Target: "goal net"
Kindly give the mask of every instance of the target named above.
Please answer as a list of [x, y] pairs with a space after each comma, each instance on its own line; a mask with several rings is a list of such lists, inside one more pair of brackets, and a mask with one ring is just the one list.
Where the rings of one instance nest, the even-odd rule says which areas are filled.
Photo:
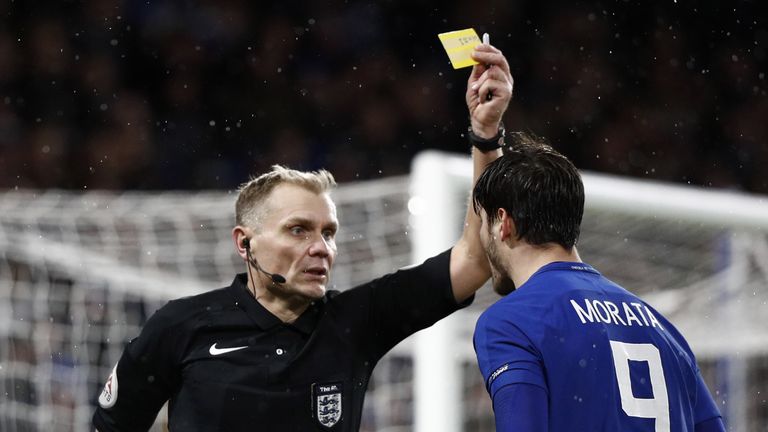
[[[147, 317], [167, 300], [228, 285], [243, 266], [230, 241], [235, 194], [228, 192], [182, 193], [35, 191], [0, 191], [0, 431], [86, 431], [97, 395], [128, 340], [136, 336]], [[587, 207], [579, 249], [583, 258], [611, 278], [645, 297], [681, 328], [701, 360], [708, 382], [735, 431], [764, 431], [768, 420], [765, 392], [768, 387], [768, 211], [765, 199], [732, 193], [720, 193], [625, 180], [586, 173]], [[422, 259], [451, 245], [460, 232], [469, 189], [471, 163], [467, 157], [428, 152], [417, 159], [411, 176], [341, 185], [334, 193], [342, 226], [332, 285], [342, 290]], [[493, 431], [492, 411], [474, 360], [471, 337], [477, 315], [497, 298], [486, 286], [472, 306], [401, 343], [379, 363], [370, 384], [364, 411], [362, 431]], [[162, 431], [162, 414], [154, 430]]]
[[[147, 318], [169, 299], [194, 294], [230, 284], [235, 274], [244, 271], [244, 264], [234, 252], [230, 232], [234, 222], [234, 193], [146, 193], [128, 192], [10, 191], [0, 193], [0, 396], [0, 432], [88, 431], [95, 399], [127, 342], [136, 335]], [[334, 193], [340, 219], [345, 222], [338, 238], [340, 252], [334, 270], [332, 283], [342, 290], [411, 263], [406, 211], [408, 178], [401, 177], [341, 186]], [[386, 361], [380, 372], [387, 385], [380, 393], [392, 394], [404, 370], [393, 356], [392, 367]], [[396, 423], [367, 408], [367, 428], [377, 431], [379, 423]], [[163, 430], [161, 415], [154, 430]]]

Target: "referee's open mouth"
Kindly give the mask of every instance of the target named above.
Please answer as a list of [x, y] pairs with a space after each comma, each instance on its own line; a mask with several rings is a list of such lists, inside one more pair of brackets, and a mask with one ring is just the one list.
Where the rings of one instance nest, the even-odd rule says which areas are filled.
[[311, 276], [315, 276], [319, 278], [323, 278], [327, 277], [328, 273], [328, 269], [324, 267], [320, 266], [315, 266], [307, 268], [304, 272], [304, 273]]

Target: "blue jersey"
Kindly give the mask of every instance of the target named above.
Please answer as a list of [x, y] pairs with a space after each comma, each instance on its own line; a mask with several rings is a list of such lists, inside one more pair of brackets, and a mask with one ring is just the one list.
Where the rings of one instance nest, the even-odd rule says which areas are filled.
[[[492, 400], [507, 386], [521, 384], [518, 388], [532, 389], [541, 394], [546, 406], [527, 410], [534, 416], [537, 409], [545, 416], [548, 431], [647, 431], [651, 432], [694, 431], [695, 425], [720, 416], [701, 376], [690, 348], [680, 333], [659, 313], [636, 296], [612, 282], [584, 263], [555, 262], [542, 267], [514, 292], [501, 299], [486, 310], [477, 322], [474, 343], [480, 369]], [[506, 414], [496, 411], [497, 418]]]

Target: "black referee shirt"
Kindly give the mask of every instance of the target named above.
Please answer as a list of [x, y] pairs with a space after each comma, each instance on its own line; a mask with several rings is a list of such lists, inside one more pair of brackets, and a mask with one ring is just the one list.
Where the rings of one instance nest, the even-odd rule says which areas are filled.
[[344, 292], [329, 291], [323, 299], [315, 302], [292, 324], [285, 324], [261, 306], [249, 293], [245, 274], [238, 275], [229, 287], [169, 302], [150, 318], [137, 338], [130, 342], [105, 386], [93, 419], [94, 425], [100, 432], [123, 431], [145, 431], [150, 427], [163, 403], [169, 399], [169, 423], [171, 431], [311, 431], [316, 430], [357, 431], [360, 425], [364, 395], [373, 367], [385, 353], [406, 337], [470, 303], [472, 299], [459, 306], [454, 299], [449, 276], [449, 250], [417, 266], [401, 270]]

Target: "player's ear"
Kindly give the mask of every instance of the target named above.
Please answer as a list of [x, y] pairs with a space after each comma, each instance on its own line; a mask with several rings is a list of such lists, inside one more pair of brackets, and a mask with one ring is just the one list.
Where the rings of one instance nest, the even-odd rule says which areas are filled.
[[505, 241], [509, 238], [516, 235], [516, 230], [514, 222], [507, 211], [503, 208], [498, 210], [497, 218], [500, 222], [499, 227], [499, 236], [501, 241]]

